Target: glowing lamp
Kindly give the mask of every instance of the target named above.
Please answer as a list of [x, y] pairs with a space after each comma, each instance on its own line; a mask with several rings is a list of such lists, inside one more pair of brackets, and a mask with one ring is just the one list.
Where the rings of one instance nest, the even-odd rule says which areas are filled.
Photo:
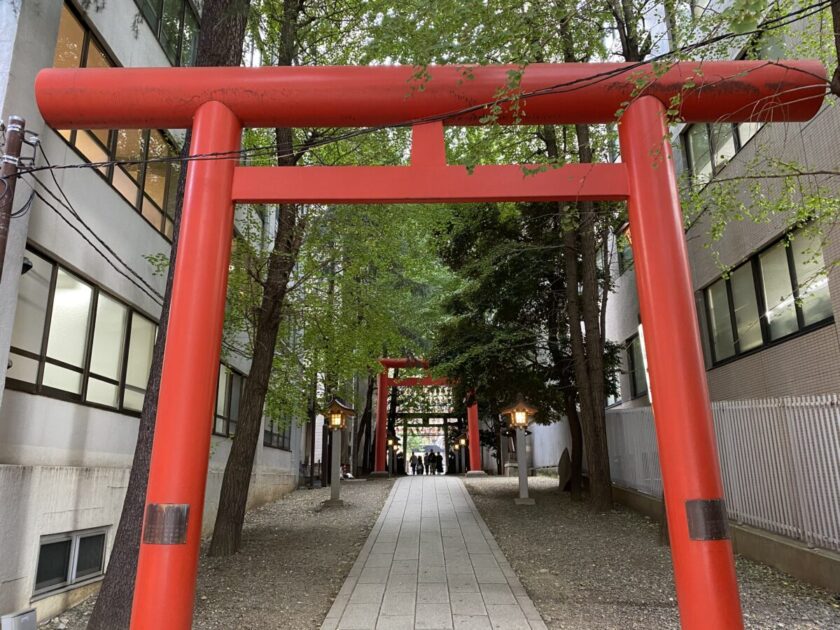
[[526, 429], [531, 419], [538, 411], [536, 408], [529, 405], [520, 397], [517, 403], [501, 410], [501, 414], [507, 416], [510, 428], [515, 429]]
[[334, 431], [345, 429], [347, 418], [355, 415], [355, 410], [341, 399], [334, 397], [330, 402], [327, 407], [325, 414], [329, 428]]

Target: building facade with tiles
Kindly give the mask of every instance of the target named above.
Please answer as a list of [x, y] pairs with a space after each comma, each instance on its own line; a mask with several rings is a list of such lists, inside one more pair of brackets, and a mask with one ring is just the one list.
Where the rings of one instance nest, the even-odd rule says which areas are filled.
[[[840, 533], [827, 523], [840, 523], [840, 471], [831, 464], [840, 448], [840, 437], [836, 430], [840, 417], [836, 399], [840, 391], [840, 332], [835, 319], [840, 315], [840, 242], [836, 222], [813, 219], [820, 216], [836, 216], [838, 193], [837, 165], [840, 161], [840, 150], [833, 140], [840, 129], [840, 113], [828, 101], [810, 122], [791, 124], [687, 124], [672, 130], [674, 157], [686, 197], [700, 200], [687, 217], [686, 241], [727, 504], [732, 521], [778, 534], [810, 548], [840, 552]], [[609, 295], [606, 320], [607, 339], [620, 346], [621, 363], [615, 374], [620, 390], [606, 411], [613, 479], [617, 484], [660, 499], [662, 487], [646, 369], [632, 249], [632, 229], [615, 234], [611, 270], [616, 290]], [[812, 175], [790, 178], [756, 176], [782, 172], [786, 163]], [[767, 201], [787, 198], [786, 205]]]
[[[148, 257], [169, 255], [178, 162], [160, 162], [136, 166], [70, 169], [39, 173], [40, 185], [28, 175], [19, 181], [15, 211], [22, 209], [33, 185], [44, 195], [13, 219], [0, 291], [0, 615], [34, 606], [40, 620], [61, 610], [98, 588], [110, 552], [129, 475], [165, 282]], [[102, 3], [73, 0], [13, 0], [0, 3], [0, 113], [25, 117], [27, 128], [41, 137], [37, 165], [150, 159], [177, 155], [184, 132], [177, 130], [62, 131], [48, 128], [40, 118], [32, 87], [38, 70], [50, 67], [170, 66], [191, 64], [199, 31], [200, 3], [193, 0], [108, 0]], [[225, 351], [220, 373], [213, 432], [203, 531], [212, 528], [222, 474], [235, 430], [242, 387], [250, 366], [244, 357]], [[252, 506], [275, 498], [297, 485], [301, 431], [291, 422], [279, 428], [266, 420], [263, 444], [258, 450], [249, 499]], [[273, 224], [268, 215], [264, 226], [269, 234]], [[32, 156], [32, 148], [24, 145], [23, 155]]]

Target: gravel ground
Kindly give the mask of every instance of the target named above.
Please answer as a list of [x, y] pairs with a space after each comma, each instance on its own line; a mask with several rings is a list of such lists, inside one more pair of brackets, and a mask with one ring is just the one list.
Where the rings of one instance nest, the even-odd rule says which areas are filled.
[[[241, 552], [231, 558], [208, 558], [202, 553], [193, 628], [199, 630], [261, 629], [308, 630], [319, 628], [383, 506], [392, 485], [389, 481], [359, 481], [342, 484], [343, 507], [321, 509], [321, 502], [329, 497], [330, 489], [299, 490], [247, 514]], [[44, 625], [49, 629], [84, 630], [94, 602], [93, 597]]]
[[[466, 485], [478, 509], [549, 627], [553, 629], [662, 629], [679, 627], [669, 550], [659, 543], [659, 524], [624, 508], [604, 515], [593, 514], [583, 505], [572, 503], [566, 494], [558, 494], [556, 479], [529, 478], [530, 492], [537, 506], [515, 506], [513, 500], [517, 493], [517, 479], [492, 477], [468, 480]], [[840, 598], [760, 564], [739, 558], [736, 564], [747, 628], [757, 629], [784, 628], [840, 628]]]

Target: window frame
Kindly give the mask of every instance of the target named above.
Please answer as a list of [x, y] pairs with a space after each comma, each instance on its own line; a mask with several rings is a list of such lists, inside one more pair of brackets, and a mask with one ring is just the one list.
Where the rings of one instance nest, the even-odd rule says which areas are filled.
[[291, 451], [292, 434], [293, 430], [293, 418], [288, 417], [282, 430], [278, 430], [274, 425], [270, 418], [266, 418], [263, 434], [263, 446], [285, 451]]
[[[236, 433], [231, 434], [230, 425], [232, 419], [231, 410], [233, 399], [233, 391], [232, 384], [235, 382], [234, 375], [239, 376], [240, 388], [240, 393], [239, 400], [241, 412], [241, 402], [247, 376], [240, 371], [229, 365], [220, 361], [220, 367], [225, 369], [224, 373], [225, 377], [225, 389], [224, 412], [220, 415], [217, 408], [219, 389], [221, 386], [221, 380], [222, 370], [220, 369], [220, 377], [217, 381], [216, 395], [214, 398], [214, 404], [212, 430], [213, 435], [232, 439]], [[224, 432], [217, 431], [217, 424], [219, 420], [223, 420]], [[237, 414], [237, 418], [234, 422], [238, 425], [240, 416]]]
[[163, 8], [166, 0], [149, 0], [157, 4], [157, 25], [152, 22], [146, 14], [143, 8], [144, 0], [134, 0], [141, 16], [150, 29], [155, 39], [169, 62], [175, 67], [188, 67], [194, 65], [194, 58], [187, 64], [181, 64], [181, 56], [183, 51], [186, 16], [187, 10], [192, 13], [197, 30], [196, 35], [201, 31], [201, 15], [191, 0], [176, 0], [182, 5], [178, 21], [178, 35], [176, 49], [174, 53], [175, 59], [172, 58], [163, 43], [162, 39], [163, 23]]
[[[133, 201], [128, 199], [114, 184], [114, 173], [120, 166], [112, 164], [93, 170], [113, 188], [120, 198], [127, 203], [168, 242], [172, 240], [167, 223], [174, 225], [174, 216], [176, 209], [166, 207], [171, 185], [177, 186], [177, 182], [167, 175], [164, 192], [164, 208], [160, 206], [145, 194], [146, 175], [151, 133], [151, 129], [140, 129], [143, 146], [139, 175], [136, 181], [137, 192]], [[108, 140], [106, 144], [90, 130], [81, 129], [63, 130], [53, 129], [84, 162], [92, 162], [76, 144], [80, 134], [85, 134], [106, 156], [106, 161], [115, 161], [118, 130], [112, 129], [107, 130]], [[122, 67], [95, 34], [81, 13], [70, 2], [64, 1], [61, 10], [66, 9], [82, 25], [83, 37], [79, 59], [79, 68], [87, 67], [91, 43], [98, 46], [107, 60], [115, 67]], [[156, 225], [143, 214], [143, 204], [146, 197], [161, 214], [160, 224]], [[171, 150], [173, 157], [181, 155], [178, 144], [167, 130], [157, 129]], [[125, 176], [134, 181], [132, 177], [125, 172]]]
[[742, 141], [739, 125], [734, 123], [720, 123], [730, 125], [735, 146], [735, 151], [731, 159], [719, 165], [716, 158], [717, 150], [711, 123], [693, 123], [685, 126], [680, 133], [680, 142], [689, 178], [693, 186], [705, 187], [709, 182], [698, 182], [694, 167], [694, 162], [691, 145], [689, 138], [691, 130], [700, 125], [704, 126], [710, 150], [710, 161], [712, 169], [712, 178], [716, 177], [725, 167], [749, 142], [756, 135], [758, 131], [749, 138]]
[[[30, 601], [35, 601], [54, 595], [103, 579], [105, 574], [107, 552], [108, 548], [108, 534], [110, 526], [97, 527], [53, 534], [41, 535], [38, 542], [32, 590]], [[71, 545], [67, 568], [65, 572], [66, 580], [60, 584], [41, 588], [37, 588], [37, 577], [41, 550], [44, 545], [67, 541], [71, 541]], [[104, 537], [99, 571], [94, 574], [78, 578], [78, 560], [80, 540], [100, 535]]]
[[[642, 397], [648, 395], [647, 378], [644, 372], [644, 365], [638, 366], [635, 365], [636, 361], [632, 349], [632, 343], [637, 342], [640, 346], [641, 340], [638, 331], [625, 340], [625, 351], [627, 359], [627, 373], [630, 377], [630, 390], [631, 396], [630, 400], [634, 400]], [[645, 386], [643, 391], [637, 391], [635, 375], [640, 368], [643, 374]]]
[[[142, 316], [159, 328], [158, 320], [102, 288], [85, 275], [59, 262], [38, 247], [29, 242], [25, 248], [51, 265], [50, 279], [39, 353], [28, 351], [10, 344], [10, 353], [38, 362], [35, 383], [8, 377], [6, 382], [9, 389], [44, 396], [126, 415], [139, 416], [141, 412], [128, 408], [123, 405], [126, 383], [126, 371], [131, 338], [131, 324], [135, 316]], [[91, 287], [92, 292], [84, 354], [84, 360], [81, 368], [48, 357], [46, 353], [54, 306], [56, 282], [59, 268]], [[127, 312], [120, 370], [119, 382], [91, 371], [90, 367], [95, 331], [96, 313], [99, 307], [99, 295], [103, 295], [125, 308]], [[44, 385], [43, 378], [46, 363], [81, 373], [82, 382], [79, 394]], [[111, 406], [86, 400], [90, 376], [119, 387], [118, 406]]]
[[[709, 343], [710, 356], [713, 369], [809, 333], [834, 323], [834, 314], [808, 325], [804, 324], [804, 316], [800, 302], [800, 288], [796, 272], [794, 256], [790, 241], [796, 238], [796, 230], [792, 230], [771, 241], [740, 263], [734, 266], [725, 277], [719, 276], [702, 288], [703, 306], [706, 317], [706, 333]], [[760, 256], [779, 244], [788, 241], [784, 247], [793, 294], [797, 326], [795, 331], [775, 339], [771, 339], [769, 325], [767, 318], [767, 304], [764, 295], [764, 279], [760, 262]], [[740, 348], [740, 341], [735, 314], [731, 278], [732, 273], [745, 265], [751, 265], [753, 282], [762, 340], [758, 346], [742, 352]], [[721, 359], [717, 359], [717, 351], [715, 347], [711, 321], [711, 311], [707, 291], [720, 279], [724, 279], [728, 297], [729, 314], [733, 332], [735, 352], [732, 356]]]

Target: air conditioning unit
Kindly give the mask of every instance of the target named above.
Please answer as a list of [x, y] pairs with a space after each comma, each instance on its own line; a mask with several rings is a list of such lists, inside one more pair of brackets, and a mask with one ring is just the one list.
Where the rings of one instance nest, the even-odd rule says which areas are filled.
[[0, 630], [37, 630], [37, 619], [35, 609], [28, 609], [30, 610], [20, 611], [15, 613], [4, 615], [0, 618]]

